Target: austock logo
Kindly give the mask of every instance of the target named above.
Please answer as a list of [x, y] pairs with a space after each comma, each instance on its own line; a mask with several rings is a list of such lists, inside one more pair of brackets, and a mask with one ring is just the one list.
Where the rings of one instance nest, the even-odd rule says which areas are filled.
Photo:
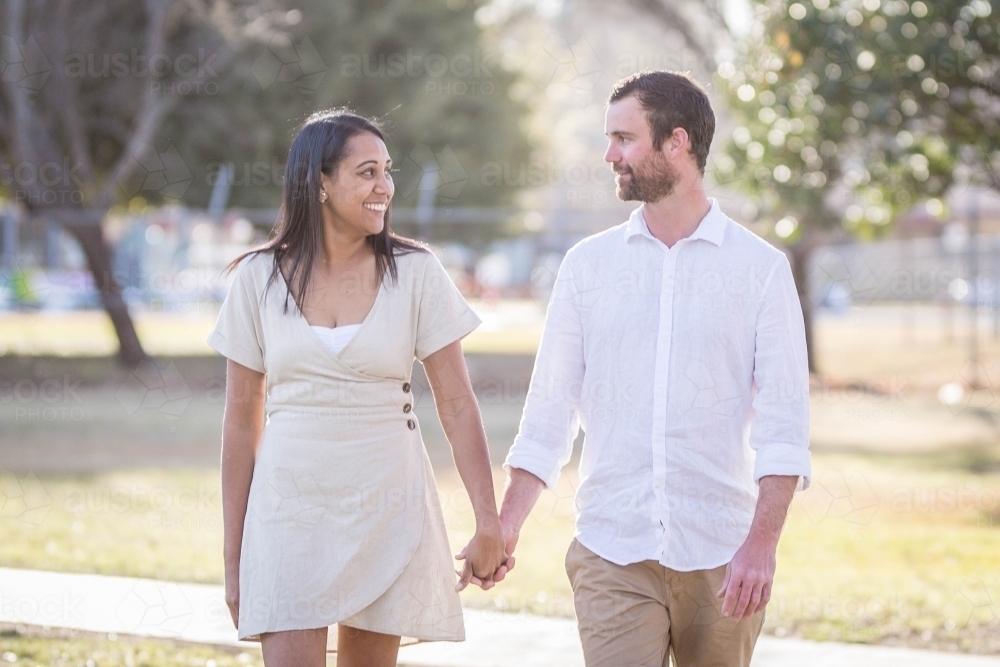
[[157, 410], [166, 420], [175, 421], [179, 419], [192, 399], [193, 393], [174, 362], [161, 369], [152, 362], [143, 362], [133, 371], [117, 389], [115, 395], [127, 415], [132, 415], [141, 410]]
[[843, 471], [830, 469], [822, 472], [819, 478], [813, 481], [810, 489], [805, 493], [801, 502], [808, 517], [815, 523], [830, 519], [842, 519], [851, 525], [860, 527], [869, 524], [874, 517], [880, 505], [879, 497], [865, 476], [859, 471]]
[[180, 636], [190, 623], [195, 614], [194, 608], [179, 585], [175, 583], [149, 580], [139, 580], [115, 609], [116, 615], [130, 633], [158, 636]]
[[32, 470], [20, 477], [11, 471], [0, 469], [0, 520], [16, 520], [26, 526], [36, 527], [42, 524], [52, 506], [52, 501], [48, 493]]
[[327, 65], [313, 43], [306, 37], [294, 44], [283, 38], [276, 37], [256, 59], [251, 67], [251, 72], [262, 88], [266, 89], [276, 83], [290, 83], [301, 92], [312, 95], [317, 90], [328, 69]]
[[142, 193], [156, 193], [167, 197], [180, 198], [193, 180], [193, 173], [174, 146], [168, 143], [166, 149], [161, 151], [148, 144], [141, 145], [129, 158], [133, 166], [132, 174], [127, 178], [119, 179], [118, 184], [126, 196], [132, 197]]
[[0, 36], [0, 76], [4, 82], [12, 82], [32, 94], [38, 93], [47, 81], [53, 69], [33, 37], [29, 38], [25, 44], [19, 45], [11, 38], [7, 36]]
[[604, 67], [599, 58], [596, 51], [584, 37], [572, 44], [564, 35], [553, 32], [548, 35], [530, 61], [530, 68], [536, 71], [537, 80], [542, 87], [560, 89], [570, 97], [572, 101], [582, 106], [592, 101], [596, 84], [603, 73]]
[[995, 580], [991, 583], [979, 577], [968, 577], [944, 606], [943, 612], [946, 619], [946, 629], [950, 629], [995, 623], [1000, 616], [1000, 591]]
[[454, 203], [469, 180], [469, 175], [463, 166], [454, 150], [447, 145], [435, 153], [431, 147], [419, 143], [409, 152], [401, 167], [409, 173], [408, 186], [400, 195], [407, 197], [422, 189], [429, 188], [433, 189], [437, 201], [448, 203]]

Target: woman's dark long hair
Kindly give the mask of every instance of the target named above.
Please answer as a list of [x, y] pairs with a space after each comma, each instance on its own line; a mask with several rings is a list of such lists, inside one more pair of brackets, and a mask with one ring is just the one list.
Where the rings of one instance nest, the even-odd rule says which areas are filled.
[[[312, 271], [321, 249], [323, 224], [322, 205], [319, 199], [321, 175], [334, 176], [347, 151], [347, 143], [351, 137], [366, 132], [373, 134], [384, 141], [383, 132], [376, 122], [341, 108], [313, 113], [299, 128], [291, 144], [284, 173], [282, 203], [270, 240], [263, 245], [243, 254], [231, 262], [227, 268], [232, 271], [246, 257], [262, 253], [272, 253], [274, 262], [265, 292], [277, 278], [283, 266], [288, 266], [288, 288], [282, 312], [288, 313], [288, 295], [293, 292], [293, 301], [299, 313], [307, 291]], [[394, 284], [398, 278], [395, 256], [427, 249], [416, 241], [394, 234], [390, 229], [391, 202], [384, 215], [384, 227], [380, 233], [369, 235], [365, 240], [375, 255], [379, 284], [389, 275]]]

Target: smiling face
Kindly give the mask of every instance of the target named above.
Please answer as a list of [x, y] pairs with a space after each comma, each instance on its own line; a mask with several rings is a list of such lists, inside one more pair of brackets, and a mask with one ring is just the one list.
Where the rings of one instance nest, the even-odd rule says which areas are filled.
[[383, 140], [369, 132], [361, 132], [348, 139], [346, 153], [333, 175], [322, 174], [321, 187], [327, 196], [323, 205], [324, 219], [333, 221], [334, 225], [346, 232], [354, 232], [363, 236], [378, 234], [383, 230], [385, 214], [394, 192], [391, 170], [392, 161]]
[[680, 142], [686, 151], [687, 133], [679, 127], [672, 136], [666, 138], [662, 147], [654, 147], [652, 143], [652, 131], [645, 112], [636, 96], [631, 95], [608, 105], [606, 113], [605, 133], [609, 142], [604, 159], [611, 164], [616, 174], [616, 195], [623, 201], [656, 202], [671, 194], [680, 177], [678, 170], [671, 160]]

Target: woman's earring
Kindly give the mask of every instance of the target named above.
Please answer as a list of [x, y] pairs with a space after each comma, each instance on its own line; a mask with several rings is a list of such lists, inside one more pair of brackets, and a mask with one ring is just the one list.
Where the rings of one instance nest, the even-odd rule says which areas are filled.
[[327, 198], [327, 193], [326, 195], [325, 191], [321, 191], [319, 198], [319, 200], [321, 203], [325, 202]]

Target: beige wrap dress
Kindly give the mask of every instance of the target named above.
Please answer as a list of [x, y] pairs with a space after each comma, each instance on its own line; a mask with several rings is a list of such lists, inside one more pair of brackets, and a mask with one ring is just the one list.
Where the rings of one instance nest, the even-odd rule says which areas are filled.
[[[481, 323], [432, 252], [415, 252], [397, 256], [398, 282], [387, 275], [366, 318], [352, 340], [335, 356], [325, 347], [290, 300], [288, 313], [281, 312], [288, 287], [280, 273], [265, 293], [274, 258], [267, 253], [241, 261], [208, 342], [216, 351], [244, 366], [266, 374], [266, 421], [253, 473], [241, 547], [238, 639], [259, 640], [259, 633], [324, 627], [338, 624], [418, 640], [464, 640], [464, 626], [453, 561], [432, 470], [422, 440], [410, 382], [414, 356], [420, 360], [471, 332]], [[336, 649], [337, 632], [328, 632], [328, 652]]]

